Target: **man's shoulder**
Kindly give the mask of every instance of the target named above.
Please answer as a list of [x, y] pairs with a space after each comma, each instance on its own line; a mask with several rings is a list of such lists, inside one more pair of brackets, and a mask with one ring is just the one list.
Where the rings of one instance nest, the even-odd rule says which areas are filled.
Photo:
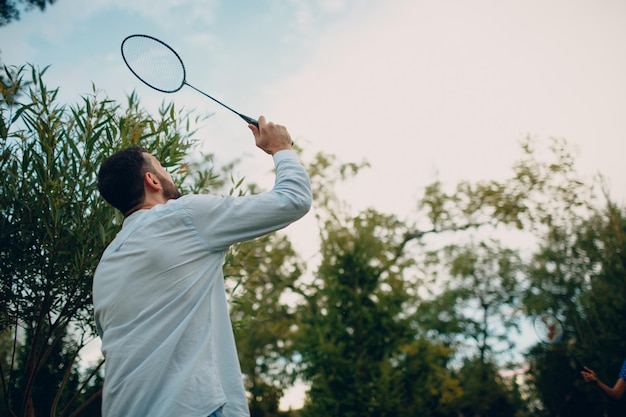
[[168, 201], [168, 204], [172, 204], [179, 207], [184, 207], [192, 205], [202, 205], [210, 203], [218, 200], [223, 197], [211, 194], [187, 194], [177, 199]]

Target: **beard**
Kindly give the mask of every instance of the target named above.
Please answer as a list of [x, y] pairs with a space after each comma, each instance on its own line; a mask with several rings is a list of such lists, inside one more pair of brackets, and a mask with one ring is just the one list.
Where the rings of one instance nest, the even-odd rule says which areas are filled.
[[164, 187], [164, 195], [168, 200], [171, 199], [177, 199], [181, 197], [182, 195], [179, 190], [178, 190], [174, 184], [168, 184], [168, 185]]
[[163, 194], [168, 200], [173, 199], [179, 199], [182, 195], [173, 182], [166, 178], [160, 175], [156, 175], [163, 184]]

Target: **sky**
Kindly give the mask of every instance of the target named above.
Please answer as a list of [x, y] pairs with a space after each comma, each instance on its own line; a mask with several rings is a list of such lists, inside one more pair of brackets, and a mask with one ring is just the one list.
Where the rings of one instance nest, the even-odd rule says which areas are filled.
[[[319, 150], [346, 162], [367, 161], [372, 166], [341, 192], [343, 197], [356, 208], [372, 207], [404, 217], [410, 216], [424, 187], [436, 179], [452, 184], [460, 180], [502, 179], [509, 175], [512, 164], [521, 156], [519, 141], [528, 136], [541, 140], [564, 138], [576, 152], [579, 172], [588, 177], [601, 173], [609, 181], [612, 198], [622, 203], [626, 200], [624, 169], [626, 138], [626, 3], [622, 0], [260, 0], [256, 1], [196, 0], [59, 0], [44, 11], [25, 12], [20, 20], [0, 28], [0, 58], [4, 64], [50, 66], [46, 76], [48, 86], [60, 86], [59, 99], [72, 103], [92, 91], [92, 83], [109, 97], [123, 101], [134, 90], [145, 107], [155, 110], [164, 100], [201, 114], [213, 114], [198, 133], [203, 149], [215, 153], [219, 160], [241, 159], [240, 175], [271, 187], [271, 159], [254, 147], [252, 136], [242, 120], [188, 87], [168, 96], [143, 86], [126, 68], [120, 53], [121, 40], [132, 33], [153, 35], [174, 47], [185, 62], [188, 82], [250, 117], [265, 115], [269, 120], [285, 125], [308, 158]], [[304, 236], [313, 226], [310, 217], [290, 229], [295, 236]]]

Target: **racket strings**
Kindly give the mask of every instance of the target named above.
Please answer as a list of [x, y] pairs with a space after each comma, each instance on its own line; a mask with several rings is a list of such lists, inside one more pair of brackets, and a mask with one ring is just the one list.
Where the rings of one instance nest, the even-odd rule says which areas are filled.
[[185, 81], [185, 71], [183, 63], [179, 56], [171, 48], [157, 40], [149, 37], [136, 36], [131, 38], [126, 39], [122, 46], [122, 55], [131, 71], [143, 82], [152, 88], [164, 92], [174, 92], [179, 90], [183, 85]]
[[544, 314], [536, 318], [534, 324], [536, 332], [541, 341], [549, 343], [555, 343], [561, 340], [563, 333], [563, 329], [559, 321], [553, 316], [548, 314]]
[[258, 126], [258, 121], [242, 114], [206, 93], [187, 83], [184, 65], [179, 55], [169, 46], [163, 42], [151, 36], [137, 34], [126, 37], [122, 43], [121, 50], [124, 61], [133, 74], [145, 84], [158, 91], [166, 93], [174, 93], [186, 85], [200, 93], [236, 114], [248, 123]]

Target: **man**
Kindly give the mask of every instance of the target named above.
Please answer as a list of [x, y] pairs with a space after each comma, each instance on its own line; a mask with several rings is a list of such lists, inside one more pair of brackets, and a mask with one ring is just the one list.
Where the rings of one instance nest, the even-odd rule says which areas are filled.
[[311, 207], [311, 190], [308, 176], [291, 147], [291, 137], [283, 126], [267, 122], [262, 115], [258, 127], [250, 125], [257, 147], [274, 157], [276, 181], [272, 191], [251, 196], [221, 197], [210, 195], [181, 195], [157, 159], [138, 147], [118, 152], [103, 163], [98, 176], [98, 187], [103, 197], [125, 215], [122, 229], [104, 252], [94, 276], [93, 293], [96, 326], [102, 341], [102, 352], [106, 359], [102, 412], [103, 417], [205, 417], [210, 416], [241, 417], [249, 414], [224, 288], [222, 267], [227, 248], [234, 243], [255, 238], [282, 228], [302, 217]]

